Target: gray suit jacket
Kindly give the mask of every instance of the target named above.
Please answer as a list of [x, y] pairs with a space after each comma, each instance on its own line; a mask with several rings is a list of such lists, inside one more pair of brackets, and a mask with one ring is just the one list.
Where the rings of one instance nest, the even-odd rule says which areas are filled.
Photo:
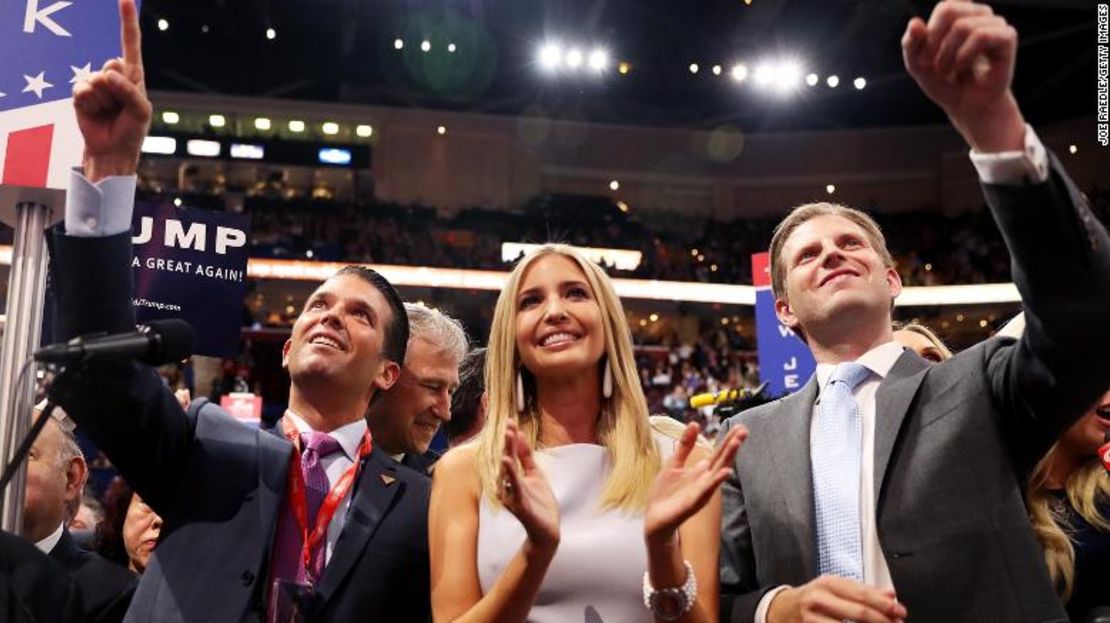
[[[914, 621], [1066, 621], [1066, 616], [1051, 585], [1024, 506], [1023, 485], [1030, 470], [1060, 434], [1106, 389], [1110, 358], [1110, 239], [1055, 160], [1048, 183], [983, 187], [1013, 258], [1013, 277], [1023, 297], [1028, 324], [1023, 339], [993, 338], [933, 367], [910, 351], [903, 354], [877, 390], [874, 471], [877, 532], [898, 596]], [[721, 620], [751, 623], [760, 597], [775, 585], [801, 585], [816, 577], [815, 523], [809, 451], [810, 422], [818, 391], [815, 378], [799, 392], [727, 420], [721, 433], [740, 423], [749, 428], [750, 438], [737, 456], [734, 476], [725, 482], [721, 561]]]

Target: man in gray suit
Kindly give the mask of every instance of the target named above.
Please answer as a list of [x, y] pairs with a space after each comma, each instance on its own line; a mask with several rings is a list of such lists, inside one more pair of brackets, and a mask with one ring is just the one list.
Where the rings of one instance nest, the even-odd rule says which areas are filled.
[[1065, 621], [1022, 502], [1022, 483], [1034, 463], [1104, 387], [1110, 360], [1110, 335], [1099, 329], [1110, 314], [1110, 239], [1063, 172], [1026, 125], [1010, 89], [1017, 38], [1013, 29], [987, 7], [966, 2], [941, 2], [926, 23], [913, 18], [902, 41], [906, 67], [925, 93], [943, 108], [970, 146], [989, 206], [1013, 257], [1013, 277], [1024, 299], [1028, 327], [1022, 339], [994, 338], [933, 367], [891, 340], [891, 308], [903, 286], [878, 227], [863, 213], [829, 203], [798, 207], [776, 229], [770, 248], [777, 317], [806, 341], [818, 363], [817, 373], [800, 392], [727, 420], [721, 433], [740, 424], [750, 429], [749, 441], [738, 455], [734, 475], [725, 483], [721, 562], [722, 620], [735, 622], [832, 621]]

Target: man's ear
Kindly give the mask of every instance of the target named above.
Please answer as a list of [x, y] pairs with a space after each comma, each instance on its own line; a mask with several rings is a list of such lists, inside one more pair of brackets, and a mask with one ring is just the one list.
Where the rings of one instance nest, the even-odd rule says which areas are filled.
[[775, 313], [780, 322], [792, 330], [796, 330], [799, 323], [798, 319], [794, 313], [788, 301], [783, 298], [776, 298], [775, 303]]
[[291, 347], [291, 338], [285, 341], [282, 348], [282, 360], [281, 365], [283, 369], [288, 369], [288, 354]]
[[395, 384], [400, 377], [401, 373], [401, 368], [396, 362], [389, 360], [384, 360], [381, 368], [374, 380], [373, 385], [378, 391], [387, 391]]
[[891, 298], [895, 299], [901, 294], [903, 287], [902, 281], [900, 275], [894, 267], [888, 267], [885, 276], [887, 280]]
[[83, 457], [75, 457], [70, 460], [66, 466], [66, 472], [65, 499], [79, 501], [83, 493], [84, 487], [87, 481], [88, 473], [87, 463]]

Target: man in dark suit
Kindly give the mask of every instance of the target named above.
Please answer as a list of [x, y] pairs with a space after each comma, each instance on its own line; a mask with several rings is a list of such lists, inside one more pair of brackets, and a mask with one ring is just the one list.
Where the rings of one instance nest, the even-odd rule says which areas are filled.
[[[420, 621], [429, 619], [427, 528], [428, 480], [401, 468], [374, 446], [363, 419], [372, 396], [396, 381], [407, 340], [408, 323], [400, 298], [385, 278], [364, 268], [348, 267], [323, 283], [311, 294], [284, 347], [283, 361], [291, 377], [290, 403], [275, 432], [243, 426], [213, 404], [201, 403], [185, 412], [152, 369], [132, 362], [93, 362], [68, 368], [49, 391], [108, 456], [130, 484], [164, 520], [160, 541], [139, 585], [125, 620], [138, 622], [257, 621], [268, 613], [284, 616], [295, 607], [310, 621], [394, 620]], [[73, 174], [63, 230], [50, 237], [59, 339], [96, 332], [118, 333], [133, 330], [130, 225], [136, 165], [152, 111], [144, 90], [138, 18], [133, 0], [120, 0], [124, 55], [74, 87], [74, 102], [85, 143], [84, 169]]]
[[24, 539], [5, 532], [0, 532], [0, 621], [7, 623], [76, 623], [83, 620], [81, 596], [73, 580], [62, 568]]
[[994, 338], [934, 366], [891, 341], [891, 307], [902, 286], [880, 231], [868, 216], [840, 205], [816, 204], [799, 207], [779, 225], [771, 242], [771, 270], [778, 318], [806, 341], [818, 363], [817, 373], [798, 393], [728, 419], [723, 429], [745, 425], [751, 434], [725, 487], [721, 561], [722, 619], [739, 623], [814, 620], [901, 621], [1065, 621], [1022, 501], [1023, 482], [1035, 462], [1104, 387], [1110, 352], [1105, 322], [1110, 313], [1110, 238], [1056, 162], [1026, 125], [1010, 90], [1017, 33], [986, 6], [965, 2], [941, 2], [927, 22], [911, 20], [902, 43], [907, 69], [930, 98], [940, 105], [969, 144], [987, 201], [1013, 257], [1013, 276], [1024, 301], [1028, 327], [1022, 339]]
[[[92, 622], [122, 621], [138, 579], [128, 570], [107, 560], [95, 553], [80, 549], [68, 531], [67, 524], [80, 500], [87, 477], [87, 466], [72, 430], [73, 424], [61, 409], [56, 408], [32, 446], [28, 461], [23, 520], [23, 535], [68, 572], [75, 579], [84, 607], [84, 620]], [[38, 418], [42, 410], [35, 408], [33, 417]]]
[[467, 352], [468, 341], [464, 330], [459, 322], [438, 310], [419, 304], [405, 303], [410, 325], [410, 332], [404, 364], [397, 382], [389, 389], [380, 393], [371, 405], [368, 419], [370, 429], [380, 447], [403, 465], [422, 474], [428, 474], [439, 454], [428, 449], [441, 424], [451, 419], [452, 395], [459, 384], [459, 364]]

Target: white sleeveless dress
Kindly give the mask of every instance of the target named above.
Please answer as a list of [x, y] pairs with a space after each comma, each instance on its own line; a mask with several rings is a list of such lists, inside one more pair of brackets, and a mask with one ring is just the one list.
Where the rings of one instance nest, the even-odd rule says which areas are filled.
[[[600, 623], [649, 622], [655, 620], [643, 603], [642, 585], [647, 559], [643, 536], [643, 515], [599, 509], [599, 500], [612, 466], [604, 446], [590, 444], [572, 444], [542, 450], [536, 453], [537, 462], [546, 474], [560, 509], [560, 545], [548, 569], [527, 620], [536, 623]], [[480, 585], [484, 595], [492, 588], [525, 539], [524, 529], [515, 516], [503, 509], [494, 509], [483, 495], [480, 507], [477, 558]], [[672, 455], [678, 441], [658, 432], [652, 432], [664, 461]]]

